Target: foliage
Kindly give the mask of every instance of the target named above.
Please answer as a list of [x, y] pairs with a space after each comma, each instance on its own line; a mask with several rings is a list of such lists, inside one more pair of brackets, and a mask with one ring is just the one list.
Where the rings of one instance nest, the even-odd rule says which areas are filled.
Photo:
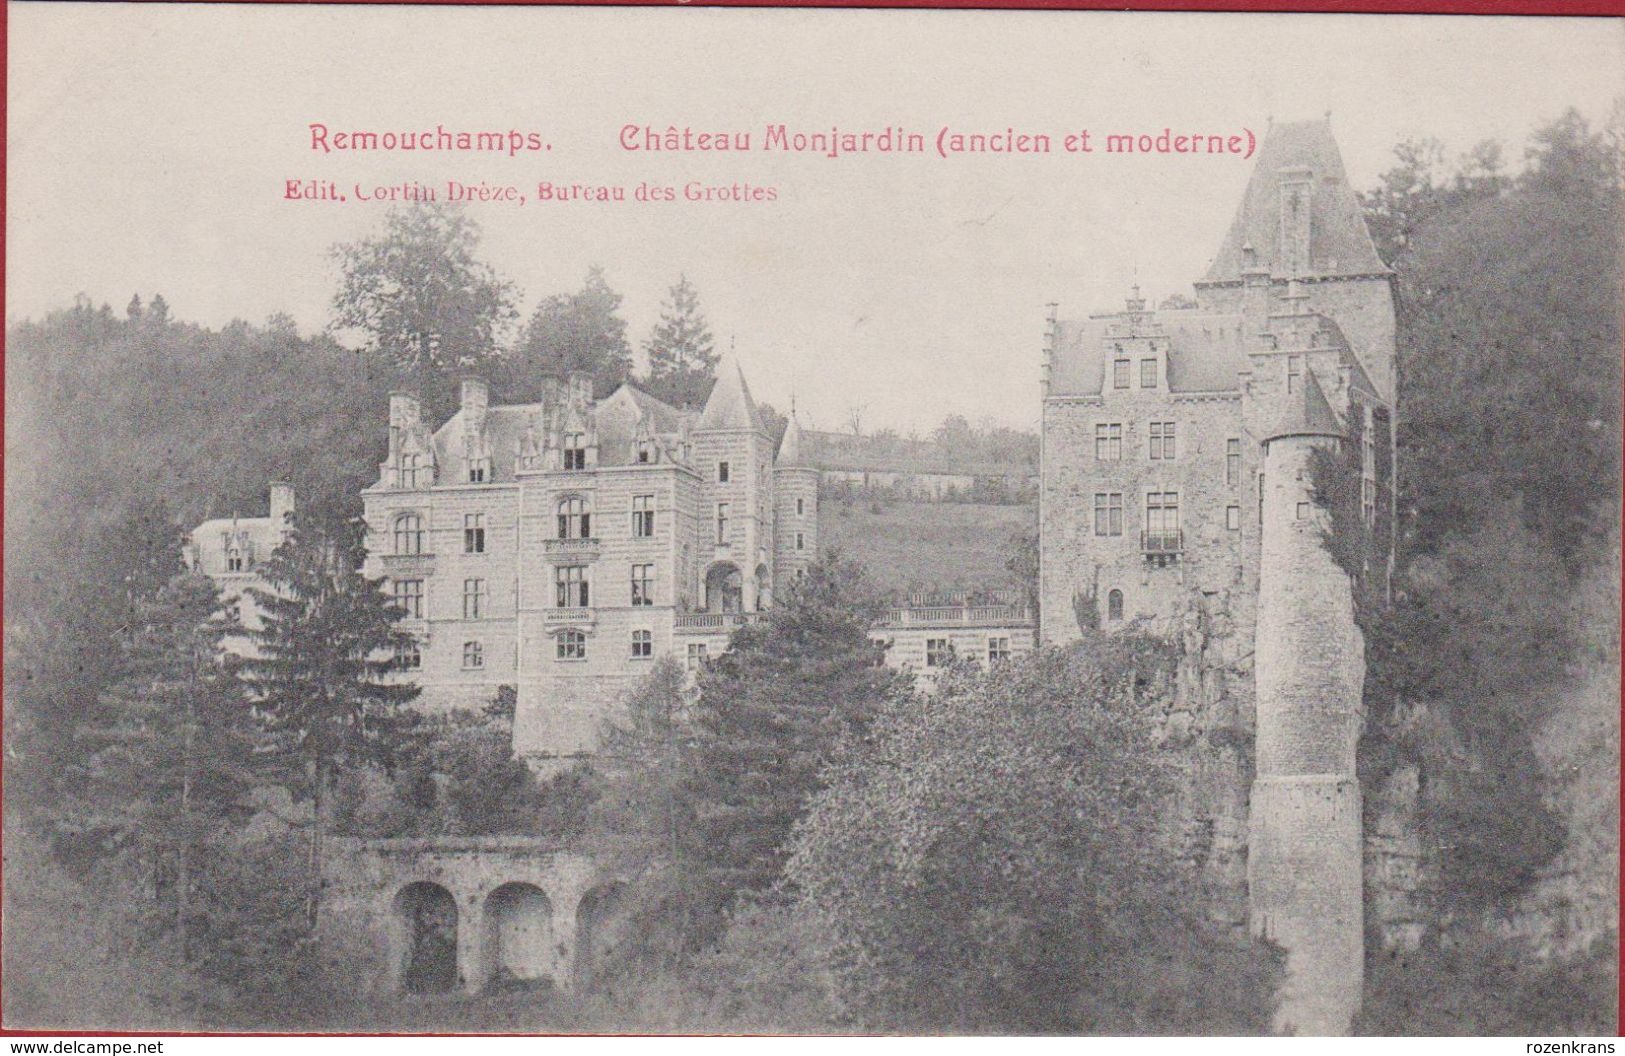
[[645, 348], [648, 358], [647, 388], [650, 393], [674, 406], [696, 408], [702, 407], [714, 382], [718, 356], [713, 349], [713, 339], [699, 306], [697, 291], [685, 276], [680, 276], [678, 283], [670, 288], [668, 300]]
[[1611, 933], [1599, 939], [1589, 951], [1543, 960], [1524, 941], [1486, 934], [1471, 935], [1446, 946], [1431, 941], [1416, 951], [1383, 950], [1368, 957], [1366, 999], [1353, 1027], [1358, 1035], [1534, 1036], [1604, 1036], [1616, 1033], [1617, 977], [1617, 937]]
[[476, 257], [481, 229], [458, 205], [433, 203], [389, 210], [382, 234], [332, 248], [332, 255], [341, 268], [341, 281], [332, 303], [334, 328], [359, 330], [366, 338], [366, 348], [384, 355], [396, 365], [402, 378], [422, 392], [434, 407], [445, 397], [443, 381], [462, 368], [483, 368], [496, 355], [503, 332], [517, 317], [514, 288]]
[[1171, 675], [1168, 647], [1155, 639], [1123, 635], [1092, 639], [1087, 649], [1046, 651], [989, 672], [945, 677], [935, 698], [900, 702], [884, 712], [868, 736], [837, 761], [795, 835], [786, 874], [831, 942], [835, 985], [844, 1007], [866, 1029], [999, 1032], [1173, 1033], [1256, 1033], [1268, 1029], [1274, 979], [1273, 956], [1216, 935], [1190, 897], [1196, 884], [1177, 860], [1173, 835], [1164, 828], [1175, 783], [1152, 742], [1151, 714]]
[[631, 375], [632, 353], [626, 335], [626, 322], [618, 315], [623, 297], [609, 286], [602, 267], [591, 267], [580, 291], [572, 294], [556, 294], [543, 299], [529, 319], [515, 351], [502, 362], [500, 388], [514, 402], [526, 402], [538, 398], [541, 377], [563, 378], [578, 372], [592, 375], [595, 397], [607, 396]]

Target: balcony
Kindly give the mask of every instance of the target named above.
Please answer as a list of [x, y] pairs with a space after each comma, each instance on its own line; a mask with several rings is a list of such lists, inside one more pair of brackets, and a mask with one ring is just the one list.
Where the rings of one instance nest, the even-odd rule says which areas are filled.
[[674, 631], [678, 634], [712, 634], [728, 632], [753, 622], [760, 616], [756, 613], [735, 612], [733, 613], [693, 613], [679, 614], [674, 617]]
[[888, 609], [881, 616], [876, 626], [882, 628], [927, 627], [995, 627], [1028, 626], [1032, 624], [1032, 612], [1026, 605], [1018, 604], [912, 606]]
[[542, 610], [544, 626], [550, 628], [572, 625], [583, 626], [590, 626], [596, 623], [596, 610], [586, 606], [562, 607], [564, 608], [553, 607]]
[[1147, 563], [1160, 568], [1180, 561], [1183, 550], [1183, 532], [1178, 529], [1145, 530], [1141, 534], [1141, 551]]
[[435, 554], [426, 552], [415, 554], [383, 554], [378, 556], [384, 574], [393, 579], [433, 575], [435, 564]]
[[546, 555], [586, 559], [597, 559], [600, 548], [599, 540], [595, 538], [572, 538], [562, 539], [552, 538], [544, 540], [544, 547]]

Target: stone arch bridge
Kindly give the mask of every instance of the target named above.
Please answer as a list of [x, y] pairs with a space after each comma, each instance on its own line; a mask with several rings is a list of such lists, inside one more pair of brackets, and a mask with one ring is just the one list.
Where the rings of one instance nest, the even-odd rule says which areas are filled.
[[352, 967], [370, 992], [476, 992], [509, 986], [579, 990], [590, 985], [596, 969], [624, 937], [627, 918], [624, 881], [604, 874], [586, 857], [539, 839], [501, 838], [334, 840], [327, 862], [321, 943], [330, 955]]

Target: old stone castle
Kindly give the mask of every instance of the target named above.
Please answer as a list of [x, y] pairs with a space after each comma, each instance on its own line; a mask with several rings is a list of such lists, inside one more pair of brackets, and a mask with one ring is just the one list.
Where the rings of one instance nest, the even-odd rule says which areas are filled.
[[[1348, 579], [1327, 553], [1309, 465], [1316, 450], [1358, 451], [1365, 522], [1380, 535], [1392, 523], [1395, 342], [1391, 273], [1377, 257], [1326, 122], [1274, 125], [1264, 140], [1244, 199], [1191, 308], [1152, 309], [1135, 291], [1122, 311], [1069, 320], [1052, 308], [1043, 353], [1042, 464], [1039, 485], [1041, 626], [1009, 599], [926, 599], [892, 612], [872, 633], [889, 644], [888, 661], [925, 675], [955, 654], [990, 662], [1143, 621], [1181, 639], [1184, 658], [1164, 730], [1190, 761], [1189, 831], [1218, 916], [1276, 939], [1290, 954], [1280, 1023], [1304, 1033], [1345, 1032], [1360, 1000], [1364, 933], [1362, 799], [1354, 768], [1365, 663]], [[678, 411], [629, 385], [596, 400], [585, 377], [555, 380], [536, 404], [494, 405], [483, 381], [465, 380], [457, 413], [435, 427], [408, 393], [390, 397], [387, 456], [363, 498], [369, 533], [368, 574], [386, 577], [417, 644], [399, 656], [401, 675], [422, 685], [425, 705], [482, 705], [501, 684], [518, 687], [513, 747], [536, 760], [592, 753], [601, 723], [657, 656], [674, 656], [695, 667], [811, 563], [819, 548], [819, 469], [794, 415], [776, 448], [737, 365], [728, 364], [701, 412]], [[605, 934], [618, 884], [562, 850], [464, 844], [356, 847], [351, 871], [338, 879], [362, 934], [354, 946], [390, 951], [374, 973], [380, 986], [421, 982], [426, 936], [451, 934], [456, 968], [439, 983], [474, 988], [501, 975], [580, 982]], [[207, 522], [192, 534], [193, 563], [238, 594], [280, 539], [294, 496], [275, 485], [269, 517]]]

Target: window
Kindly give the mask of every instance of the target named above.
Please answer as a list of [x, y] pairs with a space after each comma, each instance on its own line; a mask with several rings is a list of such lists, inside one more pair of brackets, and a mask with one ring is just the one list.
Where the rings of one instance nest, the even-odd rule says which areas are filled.
[[652, 606], [654, 602], [654, 564], [633, 564], [631, 568], [631, 606]]
[[1107, 617], [1109, 621], [1122, 621], [1124, 614], [1124, 597], [1122, 591], [1117, 589], [1113, 589], [1108, 593], [1107, 602]]
[[402, 579], [393, 581], [392, 585], [394, 604], [405, 612], [405, 618], [418, 619], [423, 618], [424, 581], [420, 579]]
[[654, 461], [654, 445], [652, 441], [646, 440], [641, 440], [636, 442], [636, 461], [639, 463], [650, 463]]
[[586, 644], [584, 631], [567, 629], [558, 633], [556, 641], [556, 654], [558, 660], [585, 660]]
[[1175, 422], [1151, 422], [1150, 426], [1149, 457], [1153, 460], [1174, 460], [1176, 453]]
[[485, 538], [484, 515], [479, 513], [464, 515], [464, 537], [465, 553], [485, 553]]
[[1375, 423], [1371, 407], [1364, 407], [1363, 412], [1363, 428], [1361, 434], [1361, 448], [1362, 468], [1361, 489], [1362, 515], [1364, 522], [1368, 527], [1374, 524], [1376, 511], [1376, 448], [1374, 431]]
[[1296, 520], [1305, 520], [1309, 518], [1310, 514], [1310, 503], [1306, 502], [1299, 502], [1296, 506]]
[[691, 643], [687, 645], [685, 666], [688, 670], [693, 671], [699, 669], [707, 659], [708, 647], [705, 643]]
[[637, 538], [653, 538], [655, 531], [654, 495], [639, 495], [632, 499], [632, 526], [633, 536]]
[[1234, 531], [1240, 529], [1240, 507], [1235, 505], [1226, 506], [1226, 529]]
[[1178, 498], [1178, 492], [1152, 492], [1147, 494], [1146, 519], [1146, 550], [1177, 551], [1180, 547], [1180, 532]]
[[560, 566], [555, 569], [556, 597], [556, 608], [588, 607], [589, 602], [589, 586], [586, 576], [586, 565], [573, 565], [571, 566]]
[[416, 555], [423, 553], [424, 537], [422, 518], [416, 514], [403, 514], [394, 521], [394, 553], [402, 555]]
[[1296, 391], [1301, 381], [1302, 357], [1295, 355], [1287, 355], [1286, 360], [1286, 390], [1289, 394]]
[[1226, 459], [1225, 480], [1227, 485], [1235, 485], [1239, 483], [1241, 472], [1241, 439], [1228, 439], [1226, 443]]
[[1123, 502], [1121, 493], [1094, 493], [1094, 528], [1096, 536], [1121, 536], [1123, 528]]
[[491, 461], [489, 457], [481, 457], [479, 458], [470, 458], [468, 464], [468, 481], [472, 483], [483, 483], [491, 480]]
[[1154, 358], [1140, 359], [1140, 388], [1156, 388], [1158, 383], [1158, 360]]
[[557, 530], [559, 539], [591, 539], [591, 514], [586, 500], [580, 497], [571, 497], [560, 501], [557, 510]]
[[805, 549], [805, 544], [804, 533], [798, 532], [795, 535], [795, 549], [799, 551]]
[[482, 578], [470, 578], [464, 580], [463, 589], [463, 619], [480, 619], [486, 613], [488, 606], [486, 590], [486, 581]]
[[1097, 460], [1106, 461], [1121, 460], [1122, 432], [1122, 423], [1100, 423], [1095, 425], [1095, 456]]
[[235, 548], [233, 548], [227, 551], [227, 572], [240, 572], [244, 570], [244, 561], [241, 551]]
[[645, 630], [632, 631], [631, 638], [631, 657], [636, 659], [652, 658], [652, 632]]
[[926, 640], [926, 667], [933, 667], [945, 666], [951, 658], [952, 651], [949, 639], [931, 638]]
[[462, 666], [466, 669], [481, 669], [485, 666], [484, 662], [483, 645], [477, 641], [464, 642]]
[[727, 461], [719, 461], [718, 466], [718, 481], [722, 483], [726, 483], [730, 481], [730, 463]]
[[1127, 359], [1118, 359], [1114, 361], [1113, 384], [1114, 389], [1127, 389], [1130, 385], [1130, 374], [1131, 362]]
[[989, 637], [988, 642], [988, 660], [990, 665], [996, 664], [1009, 660], [1011, 655], [1010, 648], [1010, 639], [1006, 637]]
[[568, 470], [581, 470], [586, 468], [586, 437], [584, 433], [576, 432], [563, 434], [563, 469]]
[[397, 642], [394, 649], [394, 669], [399, 670], [417, 670], [421, 668], [421, 654], [419, 645], [416, 640]]
[[421, 467], [421, 455], [414, 453], [403, 455], [401, 459], [401, 487], [414, 489], [419, 486], [419, 476]]
[[727, 540], [729, 516], [729, 503], [718, 503], [716, 509], [716, 542], [720, 545], [726, 544]]
[[796, 514], [801, 517], [805, 512], [804, 498], [796, 498]]

